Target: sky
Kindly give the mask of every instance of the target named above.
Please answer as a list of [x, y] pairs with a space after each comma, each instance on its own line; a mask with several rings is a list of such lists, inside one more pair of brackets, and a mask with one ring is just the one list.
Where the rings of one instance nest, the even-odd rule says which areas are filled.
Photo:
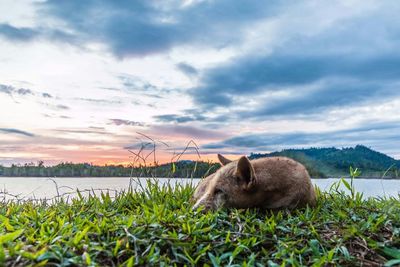
[[267, 152], [291, 148], [326, 147], [348, 147], [361, 144], [400, 159], [400, 2], [394, 1], [345, 0], [341, 1], [302, 1], [218, 0], [157, 1], [69, 0], [28, 1], [0, 0], [0, 164], [5, 165], [42, 161], [49, 165], [64, 162], [87, 162], [95, 164], [126, 164], [133, 160], [130, 150], [136, 152], [144, 145], [146, 153], [151, 153], [155, 140], [157, 161], [165, 162], [188, 147], [181, 159], [214, 160], [217, 153], [235, 157], [253, 152]]

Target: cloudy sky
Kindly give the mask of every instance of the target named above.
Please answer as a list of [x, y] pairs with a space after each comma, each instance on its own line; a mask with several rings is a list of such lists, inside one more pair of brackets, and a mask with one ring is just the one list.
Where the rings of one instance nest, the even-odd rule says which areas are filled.
[[[97, 164], [125, 163], [131, 160], [128, 148], [135, 150], [148, 141], [141, 133], [166, 143], [157, 142], [158, 160], [167, 161], [175, 151], [181, 151], [191, 139], [199, 146], [202, 159], [213, 159], [216, 152], [235, 155], [302, 147], [345, 147], [362, 144], [400, 159], [400, 3], [396, 1], [345, 0], [341, 1], [232, 1], [228, 0], [158, 1], [67, 0], [31, 1], [0, 0], [0, 39], [0, 165], [44, 160], [47, 165], [63, 161], [90, 162]], [[185, 158], [197, 158], [192, 147]]]

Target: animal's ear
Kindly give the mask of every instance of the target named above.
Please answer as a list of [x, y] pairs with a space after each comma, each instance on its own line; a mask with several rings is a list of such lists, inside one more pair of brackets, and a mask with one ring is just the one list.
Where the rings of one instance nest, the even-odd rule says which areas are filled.
[[226, 158], [220, 154], [218, 154], [218, 158], [222, 166], [226, 165], [231, 162], [232, 162], [232, 161]]
[[253, 184], [254, 186], [255, 178], [255, 173], [252, 165], [248, 158], [246, 156], [242, 156], [239, 160], [237, 164], [236, 173], [236, 175], [244, 184], [245, 189], [250, 189]]

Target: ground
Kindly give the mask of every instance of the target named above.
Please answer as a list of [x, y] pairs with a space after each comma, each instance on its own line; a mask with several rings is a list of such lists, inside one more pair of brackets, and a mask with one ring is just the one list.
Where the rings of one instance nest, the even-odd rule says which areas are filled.
[[11, 266], [79, 266], [83, 265], [96, 266], [176, 265], [243, 266], [325, 266], [341, 265], [346, 266], [377, 266], [385, 264], [389, 266], [400, 266], [400, 198], [372, 199], [364, 199], [350, 187], [347, 195], [333, 187], [330, 192], [318, 192], [318, 203], [316, 207], [290, 211], [239, 210], [235, 209], [204, 212], [200, 210], [192, 211], [190, 197], [193, 191], [193, 186], [179, 186], [175, 188], [166, 185], [162, 186], [150, 181], [147, 188], [136, 192], [132, 191], [122, 192], [115, 198], [106, 193], [99, 196], [84, 197], [79, 195], [67, 203], [63, 200], [54, 200], [50, 202], [3, 202], [0, 206], [0, 265]]

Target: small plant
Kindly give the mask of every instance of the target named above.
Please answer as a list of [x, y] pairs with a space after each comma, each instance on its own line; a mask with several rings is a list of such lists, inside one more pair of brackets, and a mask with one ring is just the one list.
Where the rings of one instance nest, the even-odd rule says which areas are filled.
[[357, 198], [358, 198], [357, 192], [354, 186], [354, 179], [360, 176], [361, 175], [361, 171], [357, 168], [354, 169], [351, 165], [349, 169], [350, 175], [350, 184], [343, 178], [341, 178], [340, 182], [348, 189], [351, 195], [351, 199], [354, 200]]

